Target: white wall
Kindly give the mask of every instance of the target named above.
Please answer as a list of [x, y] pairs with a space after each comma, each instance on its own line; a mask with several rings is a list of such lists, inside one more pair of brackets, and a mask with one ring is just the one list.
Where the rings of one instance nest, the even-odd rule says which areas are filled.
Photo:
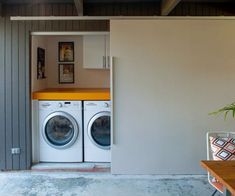
[[[37, 77], [37, 48], [39, 47], [45, 49], [46, 57], [47, 55], [47, 38], [42, 36], [32, 36], [32, 42], [31, 49], [32, 53], [31, 54], [31, 84], [32, 92], [35, 91], [41, 90], [46, 88], [47, 86], [47, 79], [42, 79], [38, 80]], [[46, 65], [45, 69], [46, 73], [48, 72], [48, 68], [47, 63], [48, 65], [47, 59], [45, 59], [45, 65]]]
[[219, 130], [234, 131], [235, 127], [234, 120], [230, 119], [224, 122], [223, 117], [209, 116], [208, 113], [234, 101], [235, 95], [234, 85], [235, 81], [234, 75], [235, 71], [235, 21], [213, 20], [144, 20], [118, 21], [111, 21], [111, 55], [115, 56], [114, 67], [114, 143], [112, 150], [112, 174], [199, 174], [204, 172], [199, 163], [201, 159], [206, 159], [206, 132]]
[[[31, 86], [32, 92], [41, 90], [47, 88], [47, 78], [38, 80], [37, 77], [37, 48], [40, 47], [44, 49], [47, 54], [47, 38], [42, 36], [32, 36], [31, 55]], [[38, 101], [36, 100], [32, 100], [32, 155], [33, 163], [38, 162], [39, 160], [39, 146], [38, 117]], [[45, 69], [46, 73], [48, 72], [47, 61], [47, 59], [45, 59], [45, 65], [46, 65]]]
[[[35, 87], [40, 87], [40, 89], [44, 88], [109, 88], [109, 70], [97, 70], [83, 69], [83, 43], [82, 36], [33, 36], [33, 49], [34, 47], [33, 54], [33, 62], [36, 61], [36, 48], [39, 44], [43, 44], [39, 41], [43, 41], [43, 43], [46, 43], [46, 75], [47, 79], [43, 80], [43, 84], [46, 82], [46, 87], [45, 85], [41, 85], [42, 81], [33, 78], [33, 89], [39, 89]], [[74, 61], [75, 80], [74, 84], [59, 84], [58, 79], [58, 68], [59, 64], [58, 59], [58, 42], [74, 42], [75, 62]], [[36, 70], [32, 70], [33, 72], [32, 76], [36, 74]]]

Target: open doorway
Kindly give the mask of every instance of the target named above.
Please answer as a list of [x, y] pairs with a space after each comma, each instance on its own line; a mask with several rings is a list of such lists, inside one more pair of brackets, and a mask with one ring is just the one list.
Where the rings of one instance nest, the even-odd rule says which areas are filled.
[[53, 169], [57, 169], [101, 171], [110, 171], [111, 153], [110, 121], [111, 115], [110, 92], [109, 49], [109, 37], [107, 32], [82, 32], [67, 33], [33, 32], [31, 35], [31, 77], [32, 109], [32, 154], [34, 166], [31, 168], [35, 170]]

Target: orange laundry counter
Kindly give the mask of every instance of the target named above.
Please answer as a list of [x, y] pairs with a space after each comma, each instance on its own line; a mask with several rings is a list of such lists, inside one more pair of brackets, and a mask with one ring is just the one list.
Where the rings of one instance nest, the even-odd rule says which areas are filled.
[[33, 92], [32, 95], [32, 99], [37, 100], [110, 100], [110, 89], [92, 88], [64, 88], [58, 89], [46, 89], [39, 91]]

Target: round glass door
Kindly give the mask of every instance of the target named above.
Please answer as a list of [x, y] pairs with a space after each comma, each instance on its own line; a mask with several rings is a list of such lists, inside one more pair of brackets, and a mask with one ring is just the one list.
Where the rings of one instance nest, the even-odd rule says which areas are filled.
[[98, 147], [104, 149], [110, 149], [110, 112], [102, 112], [97, 114], [90, 120], [90, 121], [88, 125], [88, 133], [89, 137], [94, 144]]
[[43, 129], [43, 136], [46, 142], [51, 146], [55, 148], [67, 148], [71, 146], [75, 142], [78, 135], [78, 127], [76, 122], [73, 117], [66, 113], [62, 112], [55, 112], [47, 117], [44, 122]]

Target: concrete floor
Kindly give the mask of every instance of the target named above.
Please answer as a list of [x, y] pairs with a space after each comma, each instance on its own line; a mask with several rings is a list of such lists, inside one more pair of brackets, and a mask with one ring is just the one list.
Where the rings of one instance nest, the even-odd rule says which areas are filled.
[[86, 172], [90, 172], [94, 173], [95, 172], [110, 173], [110, 163], [96, 163], [86, 162], [84, 163], [40, 163], [34, 164], [31, 168], [31, 170], [36, 171], [52, 171], [56, 172], [60, 171], [73, 172], [82, 172], [82, 173]]
[[207, 196], [212, 194], [213, 190], [209, 184], [208, 184], [206, 176], [169, 176], [147, 175], [134, 175], [130, 176], [114, 175], [103, 173], [94, 174], [90, 173], [70, 172], [45, 172], [26, 171], [22, 172], [0, 172], [0, 196], [27, 196], [25, 195], [33, 196], [87, 196], [161, 196]]

